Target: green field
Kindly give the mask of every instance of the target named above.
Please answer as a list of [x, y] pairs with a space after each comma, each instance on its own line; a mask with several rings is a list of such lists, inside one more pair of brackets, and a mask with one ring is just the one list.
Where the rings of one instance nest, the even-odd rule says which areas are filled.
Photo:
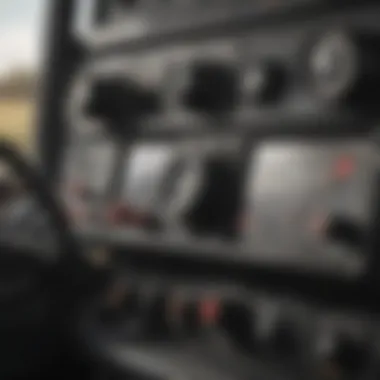
[[33, 132], [32, 128], [34, 120], [34, 106], [33, 101], [29, 100], [0, 99], [0, 139], [5, 138], [12, 141], [23, 149], [23, 150], [30, 151]]

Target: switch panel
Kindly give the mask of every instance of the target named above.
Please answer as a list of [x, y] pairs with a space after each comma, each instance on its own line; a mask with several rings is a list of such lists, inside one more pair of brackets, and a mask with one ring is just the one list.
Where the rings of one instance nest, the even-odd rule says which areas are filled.
[[374, 194], [374, 184], [378, 171], [378, 156], [373, 145], [363, 141], [332, 141], [313, 142], [269, 142], [263, 144], [254, 152], [250, 176], [247, 185], [247, 223], [243, 232], [246, 241], [253, 247], [253, 251], [268, 255], [294, 255], [306, 262], [316, 257], [321, 257], [327, 259], [342, 256], [354, 260], [363, 253], [366, 240], [365, 234], [371, 222], [371, 201]]

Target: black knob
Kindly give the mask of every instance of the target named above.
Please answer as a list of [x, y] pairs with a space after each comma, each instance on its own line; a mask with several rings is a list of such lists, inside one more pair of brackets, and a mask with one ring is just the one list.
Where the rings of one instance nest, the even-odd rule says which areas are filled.
[[123, 282], [116, 282], [107, 292], [99, 310], [99, 317], [100, 321], [108, 325], [123, 323], [135, 317], [139, 312], [141, 304], [141, 300], [138, 292], [134, 289], [127, 288]]
[[255, 343], [255, 329], [256, 323], [254, 311], [249, 307], [240, 302], [234, 301], [226, 301], [221, 304], [219, 318], [219, 325], [228, 335], [233, 343], [239, 348], [245, 350], [253, 350]]
[[196, 62], [191, 68], [189, 86], [184, 96], [184, 105], [197, 112], [217, 113], [222, 112], [231, 111], [237, 103], [239, 90], [238, 70], [232, 65], [219, 62]]
[[157, 94], [153, 91], [144, 88], [132, 80], [116, 77], [109, 78], [101, 78], [94, 81], [90, 90], [90, 95], [85, 108], [85, 113], [94, 118], [99, 119], [104, 122], [110, 127], [118, 129], [127, 127], [123, 124], [137, 119], [142, 116], [156, 112], [159, 107], [159, 102]]
[[173, 298], [169, 312], [168, 318], [171, 325], [171, 329], [173, 336], [181, 338], [192, 338], [198, 335], [201, 330], [202, 324], [198, 303], [194, 300], [179, 299]]
[[170, 321], [168, 318], [168, 297], [164, 294], [157, 294], [149, 297], [146, 301], [140, 317], [141, 319], [143, 334], [146, 339], [169, 339], [171, 336], [171, 330]]
[[336, 215], [328, 219], [326, 223], [326, 227], [325, 232], [327, 238], [333, 241], [347, 246], [353, 248], [357, 248], [361, 246], [364, 242], [364, 232], [362, 227], [361, 229], [360, 223], [348, 217]]
[[368, 367], [370, 358], [370, 347], [365, 343], [347, 336], [341, 336], [336, 339], [330, 352], [327, 356], [327, 363], [335, 367], [340, 372], [345, 375], [358, 375]]
[[284, 319], [276, 322], [274, 329], [271, 336], [271, 344], [274, 351], [279, 355], [287, 357], [296, 353], [298, 346], [298, 340], [296, 324], [290, 320]]
[[167, 319], [170, 326], [170, 329], [173, 337], [182, 338], [193, 338], [199, 334], [204, 326], [204, 322], [202, 319], [202, 313], [200, 309], [200, 304], [197, 300], [184, 298], [183, 297], [173, 296], [169, 302], [168, 307]]
[[199, 311], [199, 307], [196, 301], [188, 301], [184, 306], [182, 313], [181, 319], [181, 323], [184, 335], [191, 337], [196, 336], [200, 332], [202, 324]]
[[380, 74], [378, 68], [380, 61], [380, 36], [373, 33], [364, 31], [360, 32], [352, 31], [335, 30], [322, 34], [313, 40], [308, 49], [307, 62], [308, 74], [315, 92], [321, 97], [327, 100], [338, 101], [343, 100], [360, 104], [363, 103], [367, 106], [374, 102], [376, 102], [379, 94]]
[[286, 74], [284, 69], [281, 65], [274, 62], [268, 62], [262, 62], [250, 65], [249, 67], [245, 69], [243, 73], [242, 88], [243, 95], [247, 102], [253, 102], [262, 104], [269, 103], [279, 100], [285, 88], [286, 78]]
[[127, 316], [131, 316], [137, 314], [140, 310], [142, 306], [142, 301], [140, 295], [137, 290], [134, 290], [130, 289], [125, 295], [121, 305], [121, 309], [124, 315]]
[[128, 340], [140, 339], [145, 334], [144, 329], [142, 323], [141, 316], [144, 310], [144, 300], [141, 294], [135, 289], [129, 289], [124, 298], [117, 313], [119, 322], [119, 334], [124, 336]]

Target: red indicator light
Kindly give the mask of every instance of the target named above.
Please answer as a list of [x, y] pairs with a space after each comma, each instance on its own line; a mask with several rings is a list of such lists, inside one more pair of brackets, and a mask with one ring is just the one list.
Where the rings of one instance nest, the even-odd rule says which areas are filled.
[[355, 160], [350, 156], [343, 156], [341, 157], [340, 157], [335, 161], [333, 171], [333, 175], [335, 179], [342, 180], [346, 179], [351, 176], [354, 172], [356, 167]]
[[207, 325], [214, 324], [217, 322], [219, 316], [220, 306], [220, 300], [208, 299], [200, 302], [199, 307], [199, 312], [202, 323]]
[[107, 219], [111, 224], [118, 225], [122, 225], [141, 226], [145, 224], [147, 220], [147, 216], [134, 210], [128, 206], [124, 205], [117, 204], [112, 206], [108, 209], [107, 215]]

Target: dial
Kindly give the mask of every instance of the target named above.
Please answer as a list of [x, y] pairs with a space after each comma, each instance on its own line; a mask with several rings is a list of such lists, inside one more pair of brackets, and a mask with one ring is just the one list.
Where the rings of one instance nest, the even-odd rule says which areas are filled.
[[320, 35], [308, 45], [307, 66], [308, 77], [315, 93], [320, 97], [328, 101], [347, 101], [351, 104], [362, 105], [367, 107], [373, 104], [377, 105], [378, 91], [380, 80], [380, 76], [377, 68], [380, 58], [379, 50], [380, 42], [379, 35], [373, 31], [361, 30], [331, 30]]
[[357, 80], [358, 62], [357, 52], [355, 46], [347, 35], [337, 32], [330, 32], [319, 39], [311, 49], [309, 60], [309, 67], [313, 83], [318, 93], [327, 98], [338, 98], [347, 94], [352, 88]]

